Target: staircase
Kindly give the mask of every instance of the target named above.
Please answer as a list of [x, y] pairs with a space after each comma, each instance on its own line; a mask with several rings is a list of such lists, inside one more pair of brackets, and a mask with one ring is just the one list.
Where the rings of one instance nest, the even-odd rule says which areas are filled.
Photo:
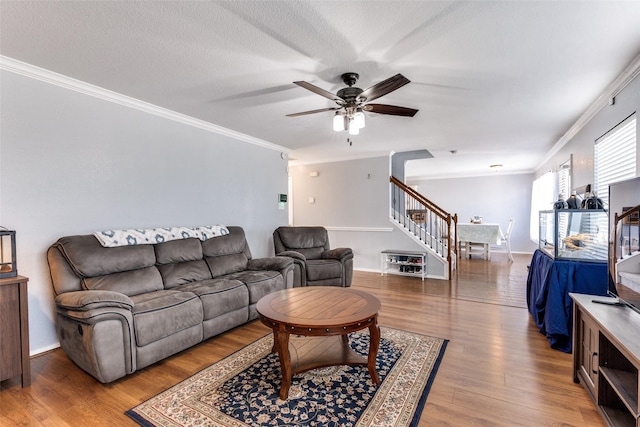
[[629, 209], [621, 214], [615, 213], [613, 223], [612, 237], [610, 254], [611, 258], [609, 264], [613, 269], [610, 273], [617, 283], [621, 284], [640, 294], [640, 224], [637, 222], [640, 217], [640, 204], [636, 207]]
[[391, 175], [390, 180], [390, 220], [393, 224], [426, 250], [430, 256], [429, 261], [434, 260], [442, 264], [444, 273], [443, 278], [450, 281], [453, 273], [456, 269], [457, 250], [456, 239], [457, 214], [452, 215], [444, 210], [434, 203], [396, 178]]

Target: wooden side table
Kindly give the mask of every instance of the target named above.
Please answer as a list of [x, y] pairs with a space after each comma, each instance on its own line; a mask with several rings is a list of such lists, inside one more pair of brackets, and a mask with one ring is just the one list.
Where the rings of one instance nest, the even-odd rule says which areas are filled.
[[29, 344], [27, 277], [17, 276], [18, 277], [0, 279], [0, 382], [21, 375], [22, 387], [28, 387], [31, 383]]

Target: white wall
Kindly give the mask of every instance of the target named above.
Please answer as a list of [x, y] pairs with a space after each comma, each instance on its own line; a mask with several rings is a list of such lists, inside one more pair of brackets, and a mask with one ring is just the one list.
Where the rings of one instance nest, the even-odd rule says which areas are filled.
[[[408, 180], [407, 185], [417, 185], [420, 193], [449, 212], [458, 214], [458, 223], [468, 222], [472, 216], [481, 216], [485, 223], [495, 223], [500, 224], [505, 233], [510, 218], [514, 218], [514, 227], [511, 237], [511, 247], [513, 252], [520, 252], [531, 253], [538, 247], [530, 240], [529, 232], [531, 197], [533, 174], [495, 175], [459, 178], [450, 178], [423, 180]], [[491, 246], [497, 250], [505, 250], [504, 246]]]
[[18, 273], [29, 278], [29, 313], [31, 352], [35, 354], [59, 345], [55, 333], [53, 295], [46, 258], [46, 249], [58, 238], [65, 235], [91, 233], [98, 230], [124, 228], [216, 224], [244, 226], [254, 258], [273, 254], [272, 233], [276, 227], [287, 223], [287, 211], [278, 209], [278, 193], [287, 193], [286, 162], [277, 151], [176, 122], [7, 71], [1, 71], [0, 130], [0, 224], [17, 232]]
[[[294, 196], [293, 201], [293, 216], [295, 225], [319, 225], [341, 227], [391, 227], [388, 220], [389, 168], [389, 157], [378, 157], [376, 158], [290, 167], [289, 173], [292, 178]], [[317, 172], [318, 176], [314, 177], [310, 176], [311, 172]], [[308, 199], [312, 197], [316, 200], [313, 204]]]
[[[294, 225], [321, 225], [329, 228], [331, 247], [342, 246], [351, 247], [354, 251], [354, 269], [380, 271], [380, 252], [385, 249], [420, 250], [420, 246], [394, 227], [389, 220], [389, 157], [376, 158], [290, 167], [290, 172], [293, 182]], [[533, 174], [523, 174], [416, 181], [407, 183], [418, 186], [421, 193], [451, 213], [458, 213], [460, 221], [468, 221], [471, 216], [478, 215], [483, 216], [485, 222], [500, 223], [505, 230], [510, 216], [516, 220], [511, 242], [513, 251], [532, 253], [536, 248], [529, 238], [529, 217]], [[310, 177], [311, 172], [318, 172], [318, 177]], [[433, 274], [443, 274], [441, 270], [429, 272]], [[314, 197], [315, 203], [309, 203], [309, 197]], [[505, 250], [499, 246], [495, 250]]]
[[[594, 146], [597, 139], [635, 112], [640, 111], [640, 76], [635, 79], [616, 96], [614, 104], [606, 106], [602, 109], [568, 142], [536, 170], [536, 176], [540, 176], [550, 170], [558, 170], [560, 165], [573, 155], [572, 176], [572, 188], [594, 183]], [[640, 126], [637, 126], [636, 135], [637, 146], [636, 153], [636, 176], [640, 176]]]
[[[293, 217], [295, 226], [318, 225], [328, 227], [331, 247], [351, 247], [354, 252], [354, 268], [360, 270], [379, 271], [381, 264], [381, 251], [387, 249], [424, 250], [389, 222], [389, 189], [390, 161], [389, 156], [357, 160], [290, 167], [290, 174], [293, 184]], [[441, 276], [444, 270], [441, 265], [429, 264], [427, 274]], [[317, 172], [318, 176], [312, 177], [310, 172]], [[310, 197], [314, 197], [314, 203], [310, 203]]]

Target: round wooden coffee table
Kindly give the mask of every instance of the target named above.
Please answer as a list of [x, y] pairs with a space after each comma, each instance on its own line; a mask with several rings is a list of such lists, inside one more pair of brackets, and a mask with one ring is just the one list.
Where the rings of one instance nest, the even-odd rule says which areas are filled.
[[[274, 340], [273, 352], [278, 353], [282, 375], [282, 383], [279, 396], [283, 401], [287, 399], [293, 375], [313, 369], [335, 365], [367, 365], [372, 382], [377, 385], [380, 381], [375, 366], [380, 339], [380, 332], [377, 320], [380, 303], [376, 297], [364, 292], [347, 288], [325, 287], [302, 287], [288, 289], [268, 294], [259, 300], [256, 307], [261, 321], [273, 330]], [[368, 358], [359, 355], [349, 346], [347, 334], [369, 327], [370, 335]], [[296, 359], [292, 362], [289, 348], [290, 335], [326, 338], [310, 340], [296, 349]]]

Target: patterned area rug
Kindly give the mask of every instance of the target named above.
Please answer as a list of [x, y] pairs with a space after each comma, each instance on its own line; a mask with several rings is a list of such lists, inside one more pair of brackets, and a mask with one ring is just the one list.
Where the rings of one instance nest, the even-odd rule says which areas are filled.
[[[377, 386], [372, 384], [366, 366], [337, 366], [313, 370], [294, 376], [287, 401], [278, 399], [280, 384], [280, 368], [277, 355], [270, 353], [273, 342], [271, 333], [266, 336], [130, 410], [125, 413], [142, 426], [216, 426], [220, 427], [271, 426], [416, 426], [429, 391], [444, 353], [448, 340], [417, 334], [381, 326], [381, 340], [376, 365], [381, 381]], [[366, 357], [368, 349], [368, 330], [350, 334], [350, 345], [358, 353]]]

